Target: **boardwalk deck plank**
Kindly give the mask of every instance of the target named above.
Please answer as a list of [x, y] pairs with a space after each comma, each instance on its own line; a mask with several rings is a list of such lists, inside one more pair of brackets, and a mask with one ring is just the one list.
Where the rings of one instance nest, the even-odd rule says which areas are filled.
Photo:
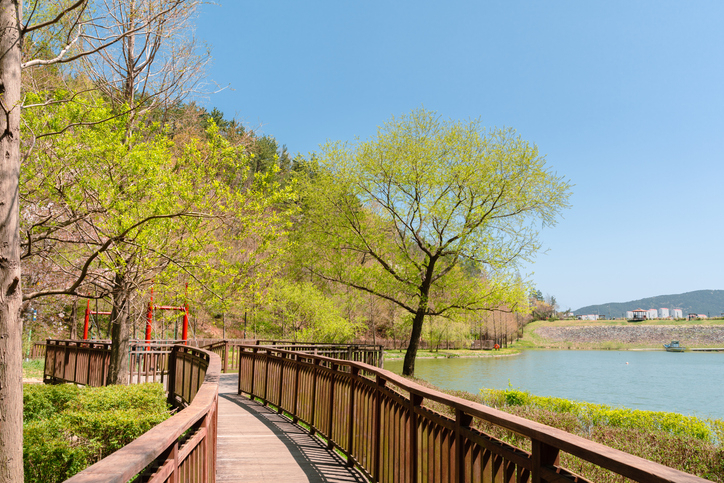
[[237, 394], [238, 374], [223, 374], [220, 379], [219, 390], [217, 483], [256, 482], [362, 483], [368, 481], [357, 471], [346, 467], [342, 458], [304, 430], [270, 409]]

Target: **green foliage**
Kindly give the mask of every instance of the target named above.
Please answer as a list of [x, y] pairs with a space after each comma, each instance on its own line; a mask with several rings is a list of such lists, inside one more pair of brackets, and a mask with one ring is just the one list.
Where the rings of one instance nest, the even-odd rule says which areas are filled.
[[667, 412], [647, 411], [624, 408], [617, 408], [604, 405], [573, 401], [560, 398], [536, 396], [524, 391], [511, 388], [505, 390], [485, 389], [481, 390], [484, 403], [495, 407], [518, 406], [529, 406], [557, 413], [566, 413], [575, 416], [585, 432], [597, 427], [605, 427], [623, 429], [660, 431], [670, 434], [710, 442], [719, 442], [720, 434], [723, 422], [719, 420], [703, 420], [696, 417]]
[[60, 482], [124, 446], [170, 416], [166, 405], [164, 388], [159, 384], [143, 384], [128, 386], [111, 386], [100, 388], [78, 387], [71, 384], [59, 385], [26, 385], [24, 389], [24, 461], [26, 482]]
[[43, 375], [44, 367], [44, 359], [36, 359], [32, 360], [23, 360], [23, 378], [38, 378], [42, 379]]
[[385, 123], [371, 139], [350, 144], [340, 142], [328, 143], [306, 169], [301, 170], [304, 192], [302, 224], [296, 232], [300, 265], [325, 281], [337, 282], [382, 298], [415, 315], [413, 330], [420, 330], [424, 316], [454, 317], [455, 313], [489, 310], [498, 307], [527, 310], [527, 289], [516, 272], [517, 263], [532, 259], [539, 246], [537, 229], [542, 225], [554, 225], [559, 212], [568, 206], [569, 183], [550, 172], [537, 148], [508, 129], [484, 129], [479, 121], [462, 122], [441, 120], [437, 114], [420, 109]]
[[78, 386], [71, 384], [54, 385], [36, 384], [25, 384], [23, 391], [23, 417], [25, 423], [37, 420], [48, 419], [65, 410], [73, 399], [78, 397], [79, 390]]
[[271, 288], [263, 314], [267, 319], [276, 321], [276, 327], [267, 327], [277, 332], [268, 335], [275, 335], [284, 338], [291, 338], [295, 340], [334, 343], [342, 343], [352, 340], [361, 329], [361, 324], [353, 320], [351, 321], [342, 316], [339, 306], [333, 298], [327, 296], [313, 284], [308, 282], [295, 283], [279, 279]]

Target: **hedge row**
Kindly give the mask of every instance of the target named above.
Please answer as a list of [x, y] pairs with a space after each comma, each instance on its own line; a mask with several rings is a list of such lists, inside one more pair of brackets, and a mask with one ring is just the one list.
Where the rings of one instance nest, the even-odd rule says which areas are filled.
[[24, 385], [24, 470], [26, 483], [37, 482], [61, 482], [129, 443], [170, 416], [163, 387], [159, 384], [143, 384], [128, 386], [112, 386], [100, 388], [79, 387], [71, 384], [58, 385]]

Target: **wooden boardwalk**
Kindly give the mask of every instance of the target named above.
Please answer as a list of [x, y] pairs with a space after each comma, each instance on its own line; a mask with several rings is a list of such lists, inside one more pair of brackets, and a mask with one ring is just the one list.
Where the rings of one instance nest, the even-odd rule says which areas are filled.
[[220, 483], [239, 482], [291, 482], [360, 483], [368, 481], [358, 471], [346, 467], [343, 459], [318, 439], [310, 436], [308, 432], [264, 406], [237, 394], [238, 374], [223, 374], [220, 379], [219, 390], [217, 475], [216, 481]]

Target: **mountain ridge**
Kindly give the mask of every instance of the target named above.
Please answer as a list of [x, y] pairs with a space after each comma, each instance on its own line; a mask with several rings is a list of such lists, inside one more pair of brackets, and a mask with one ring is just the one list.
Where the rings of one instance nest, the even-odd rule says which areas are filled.
[[574, 311], [575, 315], [595, 314], [616, 317], [625, 317], [627, 311], [642, 309], [678, 308], [682, 310], [685, 317], [689, 313], [705, 314], [711, 317], [720, 316], [724, 313], [724, 290], [698, 290], [690, 292], [657, 296], [624, 302], [614, 302], [582, 307]]

